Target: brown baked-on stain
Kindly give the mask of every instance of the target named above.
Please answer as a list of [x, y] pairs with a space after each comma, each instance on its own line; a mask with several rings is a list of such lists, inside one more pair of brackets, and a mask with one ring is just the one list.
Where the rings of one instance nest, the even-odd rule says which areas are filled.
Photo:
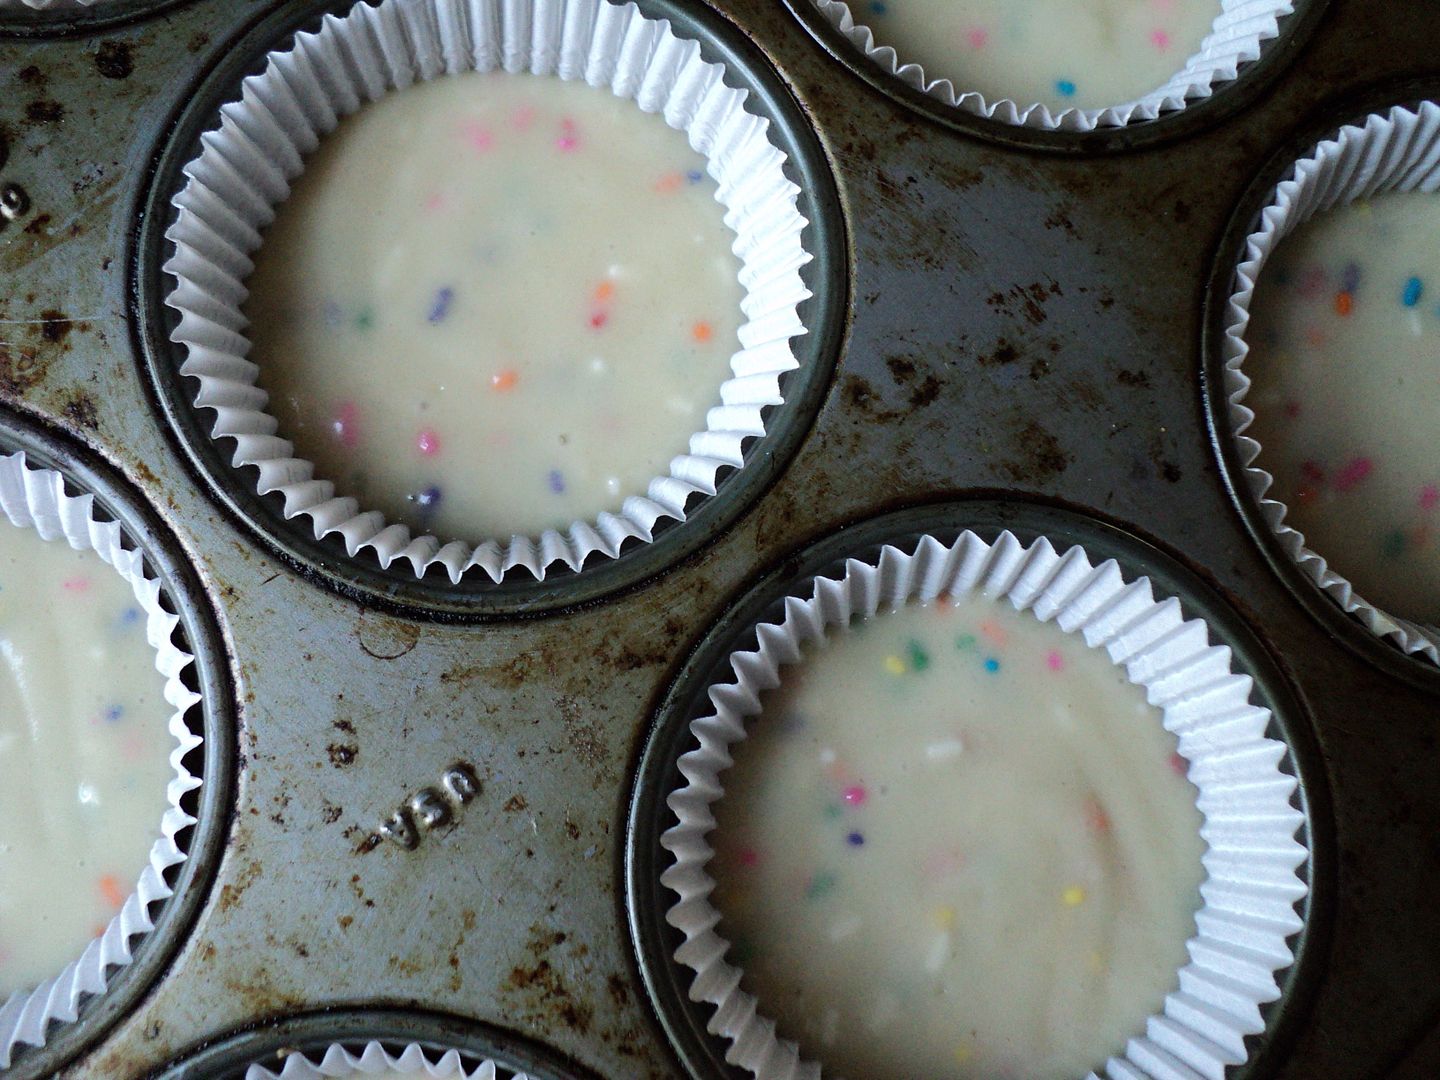
[[78, 426], [93, 430], [98, 428], [98, 414], [94, 400], [84, 391], [73, 394], [63, 405], [63, 414], [67, 420]]
[[49, 213], [39, 213], [32, 218], [24, 227], [23, 232], [29, 235], [36, 236], [41, 235], [49, 225], [53, 219]]
[[74, 326], [74, 322], [61, 311], [53, 309], [48, 309], [40, 313], [40, 335], [45, 342], [58, 345], [64, 343]]
[[30, 86], [42, 87], [48, 82], [48, 78], [43, 70], [36, 65], [30, 65], [18, 71], [17, 78], [20, 82]]
[[1020, 352], [1016, 345], [1004, 338], [1000, 338], [997, 342], [993, 351], [989, 355], [981, 354], [976, 360], [982, 367], [1005, 366], [1015, 362], [1020, 358]]
[[512, 968], [502, 985], [502, 989], [521, 994], [528, 1000], [527, 1019], [538, 1027], [557, 1020], [582, 1035], [589, 1033], [594, 1019], [594, 1007], [574, 999], [561, 973], [546, 957], [550, 950], [564, 943], [568, 937], [562, 932], [546, 933], [532, 926], [532, 939], [527, 945], [534, 962], [527, 965], [517, 965]]
[[199, 51], [209, 44], [210, 40], [209, 34], [203, 31], [199, 31], [192, 35], [187, 44], [187, 50], [192, 54]]
[[526, 810], [529, 804], [523, 795], [516, 793], [502, 806], [502, 810], [507, 813], [512, 813]]
[[617, 1007], [624, 1008], [628, 1006], [630, 997], [629, 990], [625, 980], [618, 975], [612, 974], [607, 977], [607, 991]]
[[336, 768], [345, 768], [351, 765], [358, 756], [358, 746], [354, 744], [332, 743], [327, 746], [327, 754], [332, 765]]
[[939, 380], [932, 374], [927, 374], [916, 383], [918, 372], [916, 361], [909, 356], [897, 355], [887, 357], [885, 363], [899, 387], [908, 389], [907, 399], [912, 408], [922, 408], [934, 402], [939, 396], [942, 386]]
[[1032, 419], [1018, 434], [1024, 457], [1019, 461], [1004, 462], [1001, 467], [1015, 483], [1043, 483], [1054, 479], [1063, 473], [1072, 462], [1073, 457], [1064, 451], [1057, 439]]
[[39, 355], [20, 346], [12, 347], [6, 344], [0, 344], [0, 393], [18, 397], [44, 379], [47, 363]]
[[28, 102], [23, 113], [27, 121], [32, 124], [42, 124], [57, 123], [64, 119], [65, 112], [64, 108], [59, 102], [49, 99], [44, 99]]
[[133, 73], [134, 65], [132, 50], [129, 43], [114, 41], [106, 41], [101, 43], [94, 57], [95, 68], [103, 77], [116, 80], [126, 79]]
[[262, 870], [261, 865], [257, 862], [251, 862], [237, 874], [233, 883], [226, 883], [221, 888], [217, 902], [218, 909], [222, 912], [228, 911], [235, 906], [248, 888], [260, 877]]

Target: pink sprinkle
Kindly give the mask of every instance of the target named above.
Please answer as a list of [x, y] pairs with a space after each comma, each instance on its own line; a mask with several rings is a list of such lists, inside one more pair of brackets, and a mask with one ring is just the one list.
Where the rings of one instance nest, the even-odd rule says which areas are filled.
[[759, 855], [754, 849], [748, 848], [743, 848], [738, 854], [738, 860], [740, 864], [745, 867], [753, 867], [759, 864]]
[[1170, 35], [1163, 29], [1157, 28], [1150, 34], [1150, 40], [1155, 47], [1162, 51], [1167, 50], [1171, 43]]
[[1352, 488], [1367, 478], [1373, 470], [1373, 463], [1369, 458], [1355, 458], [1345, 465], [1336, 475], [1334, 479], [1334, 486], [1336, 490], [1343, 492]]
[[336, 408], [332, 426], [333, 433], [343, 446], [348, 449], [355, 449], [359, 442], [358, 407], [353, 401], [344, 401]]
[[579, 141], [577, 125], [572, 119], [566, 118], [560, 121], [561, 136], [557, 140], [557, 147], [563, 152], [572, 152], [578, 149]]
[[424, 209], [429, 212], [437, 212], [445, 209], [448, 201], [443, 193], [436, 191], [428, 195], [425, 199], [423, 205]]
[[589, 322], [590, 326], [595, 329], [600, 329], [604, 327], [608, 321], [608, 314], [603, 311], [595, 311], [591, 316]]
[[431, 429], [422, 429], [418, 435], [416, 445], [418, 450], [423, 456], [432, 457], [439, 453], [440, 447], [440, 441], [437, 434]]
[[1051, 650], [1047, 655], [1046, 660], [1047, 667], [1052, 671], [1057, 672], [1064, 670], [1065, 664], [1064, 659], [1058, 651]]
[[1173, 772], [1182, 777], [1188, 776], [1188, 771], [1189, 765], [1186, 759], [1178, 753], [1173, 753], [1169, 759], [1169, 764]]
[[511, 126], [517, 132], [528, 131], [534, 122], [536, 114], [535, 108], [531, 106], [524, 106], [516, 110], [511, 119]]
[[843, 800], [847, 805], [854, 806], [860, 806], [866, 801], [868, 796], [865, 788], [861, 785], [855, 785], [845, 789], [842, 795]]
[[88, 591], [92, 583], [88, 577], [82, 576], [78, 576], [64, 580], [62, 583], [62, 587], [65, 591], [73, 593], [82, 593]]
[[967, 41], [971, 48], [978, 50], [984, 48], [988, 42], [988, 32], [983, 28], [976, 27], [968, 31], [966, 37]]
[[466, 120], [462, 126], [462, 136], [472, 149], [479, 153], [485, 153], [493, 148], [495, 140], [493, 132], [487, 127], [475, 120]]
[[1420, 509], [1428, 511], [1440, 504], [1440, 486], [1432, 484], [1422, 487], [1419, 500]]

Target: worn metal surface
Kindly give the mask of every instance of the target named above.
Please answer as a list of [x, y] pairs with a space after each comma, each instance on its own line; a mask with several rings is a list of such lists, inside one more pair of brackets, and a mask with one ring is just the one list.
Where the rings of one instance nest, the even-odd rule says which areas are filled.
[[[814, 422], [766, 489], [708, 543], [629, 590], [536, 616], [462, 625], [369, 607], [300, 573], [215, 500], [164, 421], [139, 359], [127, 282], [147, 176], [188, 93], [234, 35], [278, 4], [256, 0], [196, 0], [63, 32], [17, 35], [13, 13], [0, 26], [0, 133], [10, 148], [0, 181], [23, 186], [31, 206], [0, 234], [0, 397], [63, 433], [81, 459], [106, 461], [139, 489], [190, 559], [231, 651], [239, 713], [233, 825], [208, 902], [147, 997], [63, 1075], [114, 1078], [148, 1075], [202, 1042], [272, 1017], [333, 1006], [423, 1007], [539, 1041], [579, 1067], [616, 1079], [681, 1075], [635, 970], [623, 906], [623, 840], [631, 781], [648, 723], [687, 656], [739, 595], [809, 544], [884, 511], [979, 497], [1074, 510], [1160, 551], [1200, 583], [1261, 648], [1300, 725], [1315, 736], [1317, 831], [1333, 839], [1333, 876], [1317, 881], [1305, 985], [1261, 1071], [1286, 1078], [1424, 1076], [1440, 1072], [1440, 844], [1440, 791], [1432, 781], [1440, 734], [1440, 673], [1390, 655], [1276, 571], [1230, 495], [1207, 420], [1207, 350], [1234, 241], [1285, 158], [1369, 106], [1440, 92], [1440, 7], [1403, 0], [1332, 0], [1308, 16], [1260, 73], [1167, 130], [1094, 139], [1076, 154], [939, 122], [884, 93], [826, 52], [831, 36], [772, 0], [727, 0], [714, 6], [770, 59], [816, 132], [836, 181], [850, 273], [844, 346]], [[411, 849], [367, 840], [399, 806], [459, 761], [474, 766], [482, 791]]]

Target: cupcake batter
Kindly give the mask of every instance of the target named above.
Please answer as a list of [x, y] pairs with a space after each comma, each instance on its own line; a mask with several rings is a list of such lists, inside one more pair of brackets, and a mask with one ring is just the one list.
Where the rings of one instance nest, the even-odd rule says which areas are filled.
[[854, 21], [870, 27], [878, 44], [893, 47], [901, 63], [920, 63], [928, 79], [948, 78], [959, 92], [978, 91], [990, 102], [1008, 98], [1023, 107], [1040, 102], [1055, 111], [1073, 108], [1101, 108], [1134, 100], [1162, 87], [1197, 52], [1223, 7], [1217, 0], [891, 0], [849, 0]]
[[1198, 798], [1159, 713], [1102, 650], [1008, 605], [973, 597], [926, 607], [914, 605], [838, 632], [784, 675], [721, 778], [726, 793], [715, 805], [715, 904], [723, 915], [719, 929], [759, 1006], [828, 1075], [860, 1080], [1073, 1079], [1120, 1051], [1178, 985], [1203, 879]]
[[173, 773], [168, 759], [176, 743], [167, 730], [171, 710], [164, 699], [165, 678], [156, 670], [156, 653], [146, 640], [146, 617], [126, 580], [92, 551], [75, 551], [62, 541], [46, 542], [33, 530], [0, 523], [0, 802], [0, 819], [10, 823], [0, 840], [0, 1000], [59, 974], [117, 914], [145, 867], [168, 805], [165, 791]]
[[387, 95], [345, 120], [321, 144], [262, 240], [246, 306], [255, 361], [281, 431], [344, 494], [420, 532], [473, 542], [530, 535], [619, 510], [625, 497], [642, 494], [705, 425], [740, 341], [739, 265], [704, 158], [662, 120], [603, 90], [546, 77], [474, 73], [438, 79]]
[[1254, 382], [1245, 402], [1257, 415], [1248, 433], [1262, 445], [1256, 465], [1275, 476], [1269, 496], [1287, 505], [1286, 522], [1368, 601], [1396, 615], [1422, 622], [1440, 623], [1440, 385], [1440, 195], [1407, 192], [1331, 210], [1300, 227], [1280, 244], [1262, 272], [1254, 297], [1244, 371]]

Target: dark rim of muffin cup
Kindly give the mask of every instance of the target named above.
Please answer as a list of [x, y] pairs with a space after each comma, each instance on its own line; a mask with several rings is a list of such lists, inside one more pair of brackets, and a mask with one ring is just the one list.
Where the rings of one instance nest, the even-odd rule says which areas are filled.
[[180, 807], [196, 821], [176, 834], [175, 843], [185, 858], [163, 872], [172, 896], [151, 903], [148, 912], [154, 928], [130, 941], [131, 963], [108, 967], [105, 991], [83, 998], [74, 1021], [49, 1020], [43, 1045], [15, 1044], [5, 1080], [34, 1080], [52, 1075], [96, 1041], [128, 1014], [170, 963], [202, 907], [219, 862], [232, 811], [236, 706], [227, 654], [207, 593], [185, 555], [148, 503], [110, 467], [94, 461], [45, 428], [8, 410], [0, 410], [0, 453], [24, 452], [28, 465], [61, 473], [68, 495], [92, 494], [95, 519], [117, 521], [125, 537], [125, 546], [142, 552], [147, 575], [160, 582], [163, 605], [180, 620], [174, 634], [193, 660], [181, 676], [186, 686], [200, 697], [185, 713], [185, 725], [203, 741], [183, 758], [186, 769], [203, 782], [180, 799]]
[[287, 519], [281, 495], [257, 495], [254, 466], [232, 467], [233, 439], [211, 437], [214, 411], [194, 405], [194, 380], [179, 374], [184, 349], [168, 340], [179, 319], [166, 302], [178, 281], [162, 268], [175, 251], [165, 234], [177, 218], [171, 200], [187, 182], [183, 170], [200, 152], [200, 135], [216, 126], [222, 105], [238, 98], [242, 80], [264, 69], [268, 55], [286, 49], [297, 33], [316, 29], [323, 15], [353, 9], [356, 0], [304, 0], [258, 18], [216, 53], [217, 63], [186, 94], [153, 161], [133, 240], [130, 297], [136, 342], [159, 407], [186, 460], [225, 511], [300, 572], [368, 605], [454, 621], [542, 612], [592, 600], [648, 580], [709, 543], [763, 493], [799, 447], [823, 399], [846, 326], [846, 243], [834, 180], [808, 120], [758, 48], [727, 22], [682, 0], [642, 0], [636, 5], [644, 18], [668, 21], [677, 35], [700, 43], [702, 59], [725, 66], [728, 84], [748, 91], [746, 111], [769, 120], [768, 139], [786, 155], [785, 176], [800, 189], [797, 209], [807, 223], [801, 243], [811, 258], [799, 273], [811, 296], [798, 307], [806, 332], [789, 343], [800, 366], [779, 376], [784, 404], [764, 408], [766, 434], [746, 440], [742, 467], [722, 469], [716, 494], [691, 498], [684, 522], [664, 518], [655, 525], [651, 541], [627, 540], [613, 559], [596, 552], [578, 572], [553, 562], [541, 581], [513, 567], [496, 583], [474, 566], [455, 583], [439, 565], [419, 577], [403, 559], [384, 569], [371, 548], [349, 555], [338, 535], [316, 540], [311, 520], [303, 513]]
[[887, 544], [911, 553], [923, 536], [949, 544], [966, 529], [991, 542], [1007, 531], [1025, 545], [1046, 536], [1058, 546], [1080, 545], [1097, 559], [1114, 558], [1129, 581], [1142, 574], [1150, 580], [1157, 598], [1180, 597], [1188, 617], [1204, 620], [1216, 642], [1230, 648], [1232, 670], [1253, 679], [1252, 699], [1271, 711], [1266, 737], [1286, 744], [1280, 768], [1298, 781], [1289, 802], [1303, 820], [1295, 836], [1308, 854], [1295, 871], [1307, 891], [1293, 906], [1301, 927], [1287, 942], [1294, 961], [1273, 973], [1280, 996], [1259, 1006], [1264, 1032], [1246, 1037], [1247, 1062], [1226, 1069], [1229, 1080], [1265, 1077], [1281, 1064], [1318, 985], [1317, 958], [1323, 956], [1333, 917], [1334, 835], [1324, 769], [1307, 714], [1259, 636], [1176, 560], [1145, 540], [1101, 521], [1037, 502], [978, 500], [918, 507], [864, 522], [823, 540], [771, 570], [734, 602], [690, 655], [663, 696], [637, 761], [628, 815], [625, 854], [626, 912], [642, 978], [663, 1029], [690, 1076], [703, 1080], [751, 1080], [755, 1074], [730, 1062], [731, 1043], [711, 1030], [715, 1007], [690, 999], [694, 971], [674, 958], [686, 937], [666, 920], [677, 894], [661, 883], [661, 873], [674, 862], [660, 840], [679, 820], [665, 800], [687, 784], [678, 760], [696, 746], [691, 721], [714, 714], [709, 687], [734, 681], [731, 653], [756, 648], [756, 626], [781, 621], [786, 596], [806, 597], [815, 577], [842, 578], [847, 558], [873, 564]]

